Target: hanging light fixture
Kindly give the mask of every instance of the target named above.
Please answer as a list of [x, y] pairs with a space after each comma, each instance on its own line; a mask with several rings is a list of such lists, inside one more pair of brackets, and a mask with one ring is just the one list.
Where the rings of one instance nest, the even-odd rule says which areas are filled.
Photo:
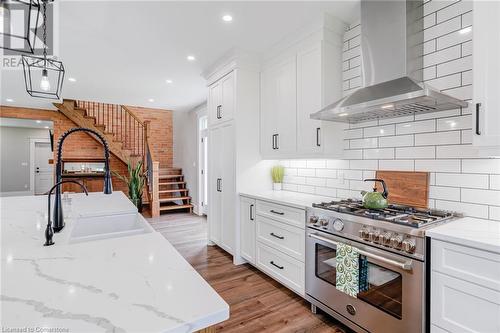
[[[35, 43], [40, 13], [40, 0], [2, 0], [0, 6], [0, 48], [15, 52], [35, 54]], [[19, 22], [19, 26], [13, 24]], [[20, 26], [21, 22], [23, 26]]]
[[22, 59], [26, 89], [29, 94], [34, 97], [53, 99], [60, 99], [65, 72], [63, 62], [47, 57], [47, 30], [46, 26], [47, 22], [46, 9], [47, 3], [52, 0], [42, 0], [43, 28], [43, 40], [44, 42], [43, 57], [38, 57], [23, 55]]

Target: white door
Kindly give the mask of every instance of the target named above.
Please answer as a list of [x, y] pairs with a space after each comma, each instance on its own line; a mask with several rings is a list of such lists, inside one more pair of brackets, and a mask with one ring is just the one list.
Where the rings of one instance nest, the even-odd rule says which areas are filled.
[[201, 136], [200, 149], [200, 163], [201, 167], [200, 174], [201, 179], [200, 182], [200, 189], [199, 194], [201, 209], [201, 214], [207, 214], [208, 200], [208, 177], [207, 173], [208, 167], [208, 140], [207, 129], [200, 132]]
[[220, 189], [222, 204], [222, 212], [221, 247], [233, 255], [234, 245], [235, 247], [236, 230], [235, 226], [236, 222], [236, 218], [235, 214], [236, 210], [235, 171], [235, 163], [234, 142], [231, 138], [235, 137], [233, 130], [232, 122], [224, 125], [220, 128], [222, 133], [220, 146], [222, 154], [220, 158], [222, 171], [220, 183]]
[[222, 217], [221, 175], [222, 173], [221, 160], [223, 153], [220, 146], [224, 143], [221, 127], [210, 129], [209, 136], [209, 143], [210, 141], [209, 150], [209, 176], [208, 185], [209, 199], [210, 205], [208, 209], [208, 217], [209, 239], [220, 246], [221, 239]]
[[255, 216], [255, 200], [250, 198], [240, 197], [240, 225], [241, 223], [240, 232], [241, 256], [247, 260], [251, 263], [255, 264], [255, 251], [256, 243], [255, 237], [256, 233]]
[[220, 110], [222, 106], [221, 103], [221, 93], [220, 91], [221, 87], [218, 81], [209, 87], [208, 102], [208, 111], [209, 123], [212, 125], [217, 123], [220, 119]]
[[49, 191], [53, 184], [53, 168], [49, 161], [53, 156], [49, 142], [35, 142], [34, 157], [34, 194], [43, 194]]
[[221, 90], [221, 102], [222, 106], [220, 112], [220, 121], [226, 121], [232, 119], [234, 115], [234, 76], [232, 72], [226, 76], [222, 78], [220, 82]]

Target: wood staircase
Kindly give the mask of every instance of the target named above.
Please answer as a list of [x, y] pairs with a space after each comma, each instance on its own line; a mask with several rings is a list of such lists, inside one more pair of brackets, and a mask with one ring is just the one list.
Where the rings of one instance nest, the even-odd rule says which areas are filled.
[[141, 121], [127, 106], [94, 102], [69, 100], [65, 100], [61, 103], [54, 103], [60, 112], [79, 126], [92, 129], [100, 133], [106, 140], [112, 154], [125, 163], [143, 160], [147, 173], [146, 197], [144, 201], [150, 206], [152, 216], [156, 217], [163, 211], [187, 210], [191, 213], [193, 208], [181, 168], [161, 168], [158, 161], [150, 147], [150, 134], [149, 121]]

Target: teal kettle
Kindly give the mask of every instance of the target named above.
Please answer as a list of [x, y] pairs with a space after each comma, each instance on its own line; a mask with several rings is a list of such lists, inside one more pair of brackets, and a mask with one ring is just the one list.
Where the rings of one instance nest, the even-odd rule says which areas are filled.
[[387, 187], [383, 179], [366, 179], [363, 181], [369, 181], [380, 182], [383, 187], [383, 192], [377, 192], [375, 185], [372, 192], [364, 191], [360, 191], [363, 197], [362, 202], [363, 200], [363, 206], [368, 209], [383, 209], [388, 207], [388, 192]]

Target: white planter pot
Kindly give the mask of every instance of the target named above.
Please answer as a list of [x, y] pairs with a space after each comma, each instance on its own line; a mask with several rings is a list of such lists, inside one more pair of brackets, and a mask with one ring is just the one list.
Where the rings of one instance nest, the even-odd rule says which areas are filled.
[[277, 191], [281, 191], [282, 189], [282, 183], [273, 183], [273, 190]]

